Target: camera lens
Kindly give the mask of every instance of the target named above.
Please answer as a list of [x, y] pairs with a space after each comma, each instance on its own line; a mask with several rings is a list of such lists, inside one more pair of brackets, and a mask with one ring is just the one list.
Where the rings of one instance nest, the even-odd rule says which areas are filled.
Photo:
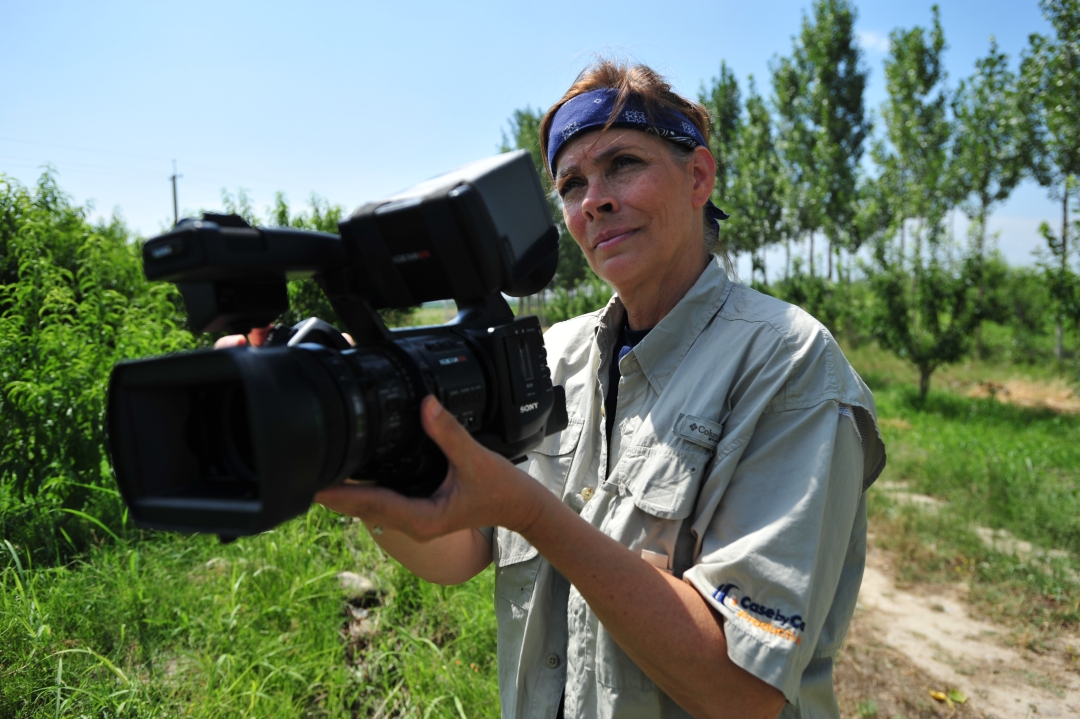
[[239, 382], [201, 386], [191, 390], [191, 408], [187, 425], [187, 437], [191, 451], [198, 459], [208, 479], [229, 482], [251, 480], [254, 476], [254, 460], [244, 390]]

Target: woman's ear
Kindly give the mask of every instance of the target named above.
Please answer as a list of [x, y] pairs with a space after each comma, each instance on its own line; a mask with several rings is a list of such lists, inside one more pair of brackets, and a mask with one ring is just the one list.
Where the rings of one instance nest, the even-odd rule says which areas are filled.
[[711, 197], [715, 186], [716, 174], [716, 162], [708, 148], [700, 145], [695, 148], [691, 166], [694, 181], [692, 198], [694, 207], [699, 208], [703, 207]]

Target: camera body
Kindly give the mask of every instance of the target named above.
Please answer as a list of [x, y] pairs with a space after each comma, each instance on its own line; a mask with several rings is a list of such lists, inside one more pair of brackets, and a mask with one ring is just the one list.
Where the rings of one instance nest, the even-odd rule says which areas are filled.
[[[253, 228], [237, 216], [209, 215], [179, 223], [171, 232], [147, 241], [143, 248], [146, 277], [177, 283], [194, 330], [243, 332], [268, 324], [288, 308], [287, 280], [312, 276], [319, 284], [356, 343], [352, 347], [334, 327], [313, 317], [291, 328], [275, 327], [264, 347], [198, 351], [117, 364], [109, 381], [108, 416], [110, 451], [121, 492], [137, 525], [168, 530], [212, 532], [227, 538], [261, 532], [307, 510], [315, 491], [350, 477], [366, 479], [411, 496], [428, 496], [444, 481], [446, 458], [419, 426], [419, 401], [432, 394], [486, 447], [515, 460], [567, 424], [563, 388], [552, 386], [538, 318], [515, 318], [502, 294], [521, 296], [543, 289], [555, 271], [559, 238], [529, 154], [519, 151], [479, 161], [358, 210], [339, 224], [341, 236], [284, 228]], [[455, 299], [460, 313], [446, 325], [390, 331], [375, 310], [411, 306], [437, 299]]]

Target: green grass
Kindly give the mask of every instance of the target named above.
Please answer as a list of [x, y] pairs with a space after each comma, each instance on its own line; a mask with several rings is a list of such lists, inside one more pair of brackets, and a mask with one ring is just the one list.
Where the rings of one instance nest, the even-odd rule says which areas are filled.
[[[0, 717], [92, 716], [97, 717], [322, 717], [369, 716], [381, 710], [401, 716], [432, 717], [486, 716], [497, 703], [494, 619], [491, 612], [492, 576], [490, 571], [461, 587], [441, 588], [420, 581], [381, 554], [358, 525], [316, 507], [310, 514], [268, 533], [224, 546], [207, 537], [158, 536], [148, 541], [131, 540], [98, 548], [73, 565], [49, 568], [27, 567], [23, 552], [0, 573]], [[348, 640], [345, 597], [335, 575], [344, 568], [369, 575], [384, 591], [370, 612], [371, 632], [358, 640]]]
[[[20, 717], [453, 717], [496, 716], [498, 699], [491, 569], [462, 587], [444, 588], [422, 582], [381, 553], [358, 524], [318, 508], [268, 533], [221, 546], [214, 538], [142, 533], [125, 526], [118, 541], [98, 533], [98, 544], [67, 565], [30, 565], [54, 556], [0, 542], [0, 717]], [[911, 582], [967, 581], [974, 605], [1012, 631], [1016, 641], [1035, 648], [1056, 632], [1080, 626], [1080, 524], [1080, 419], [963, 396], [976, 382], [1026, 375], [1040, 382], [1062, 377], [1056, 369], [974, 362], [941, 371], [926, 402], [918, 400], [914, 373], [894, 357], [869, 346], [848, 353], [875, 391], [890, 461], [883, 480], [906, 481], [910, 490], [935, 496], [946, 502], [936, 515], [897, 502], [884, 489], [871, 490], [871, 527], [877, 542], [896, 557], [900, 580]], [[1065, 548], [1070, 555], [1043, 561], [1012, 556], [985, 546], [975, 527], [1001, 528], [1044, 549]], [[371, 576], [381, 592], [349, 609], [335, 575], [343, 569]]]
[[[895, 554], [901, 581], [967, 581], [971, 599], [987, 616], [1010, 624], [1022, 642], [1037, 644], [1061, 629], [1074, 629], [1080, 622], [1080, 447], [1080, 417], [960, 395], [979, 381], [1023, 378], [1039, 382], [1061, 381], [1062, 373], [1054, 366], [1015, 366], [999, 361], [969, 362], [941, 370], [925, 402], [918, 397], [915, 374], [898, 359], [868, 345], [847, 354], [874, 391], [889, 461], [882, 480], [905, 483], [909, 491], [929, 495], [946, 502], [936, 513], [894, 501], [890, 493], [879, 488], [871, 491], [871, 526], [881, 546]], [[991, 548], [976, 534], [976, 527], [1005, 530], [1039, 550], [1064, 549], [1069, 556], [1018, 556]]]

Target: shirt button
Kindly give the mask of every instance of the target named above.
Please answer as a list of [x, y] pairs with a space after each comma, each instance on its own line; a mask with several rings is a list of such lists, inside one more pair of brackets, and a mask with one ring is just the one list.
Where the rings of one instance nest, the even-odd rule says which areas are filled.
[[590, 487], [586, 487], [581, 490], [580, 494], [583, 499], [587, 502], [594, 496], [594, 489]]
[[553, 669], [558, 667], [560, 662], [560, 658], [555, 654], [549, 654], [546, 660], [546, 663], [548, 667]]

